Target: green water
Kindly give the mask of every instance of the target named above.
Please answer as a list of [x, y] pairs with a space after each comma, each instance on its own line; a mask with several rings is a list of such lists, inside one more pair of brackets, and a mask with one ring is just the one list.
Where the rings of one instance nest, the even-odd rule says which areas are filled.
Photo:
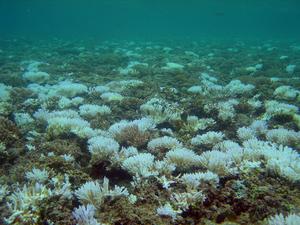
[[300, 28], [300, 0], [141, 0], [0, 0], [0, 224], [11, 225], [206, 225], [220, 224], [300, 225]]
[[219, 0], [151, 0], [92, 0], [86, 1], [72, 0], [10, 0], [0, 0], [0, 29], [1, 35], [10, 35], [36, 37], [59, 37], [74, 38], [83, 37], [88, 38], [95, 37], [99, 38], [132, 39], [190, 38], [209, 37], [230, 38], [234, 37], [255, 38], [263, 37], [272, 38], [298, 38], [300, 34], [299, 24], [300, 18], [300, 2], [296, 0], [259, 0], [229, 0], [225, 1]]

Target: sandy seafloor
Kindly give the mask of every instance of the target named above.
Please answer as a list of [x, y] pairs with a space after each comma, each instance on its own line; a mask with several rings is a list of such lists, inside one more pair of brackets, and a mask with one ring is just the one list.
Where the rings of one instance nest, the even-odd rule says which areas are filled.
[[135, 41], [66, 41], [57, 39], [41, 41], [18, 39], [1, 39], [0, 44], [0, 122], [0, 224], [55, 224], [60, 225], [85, 224], [277, 224], [289, 218], [300, 221], [300, 156], [300, 113], [300, 43], [295, 41], [269, 40], [237, 40], [159, 41], [155, 42]]

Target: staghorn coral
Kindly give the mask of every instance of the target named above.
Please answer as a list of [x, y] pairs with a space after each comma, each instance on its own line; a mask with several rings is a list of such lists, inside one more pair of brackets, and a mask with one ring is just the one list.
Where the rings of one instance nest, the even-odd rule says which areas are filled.
[[[296, 87], [299, 83], [296, 75], [292, 81], [284, 71], [287, 61], [276, 61], [278, 52], [283, 55], [281, 44], [269, 42], [261, 46], [239, 42], [228, 47], [222, 43], [208, 41], [174, 45], [169, 42], [154, 43], [132, 42], [104, 42], [96, 45], [58, 40], [46, 43], [35, 42], [36, 54], [27, 42], [24, 53], [16, 51], [6, 41], [0, 56], [2, 77], [9, 75], [9, 87], [5, 85], [3, 110], [10, 120], [14, 114], [19, 128], [29, 127], [28, 132], [23, 132], [8, 145], [0, 140], [1, 158], [1, 184], [4, 188], [2, 206], [0, 212], [7, 219], [13, 214], [3, 203], [11, 201], [11, 196], [25, 185], [29, 190], [37, 181], [53, 193], [39, 201], [27, 215], [38, 219], [37, 224], [56, 224], [67, 225], [79, 223], [134, 224], [260, 224], [263, 220], [279, 213], [286, 216], [298, 210], [299, 200], [299, 160], [297, 134], [299, 130], [298, 124], [299, 93], [284, 93], [291, 88], [276, 88], [284, 86]], [[105, 176], [119, 189], [107, 188], [109, 192], [124, 193], [115, 198], [109, 195], [103, 198], [95, 208], [78, 204], [82, 201], [72, 191], [77, 192], [87, 184], [99, 183], [101, 193], [104, 185], [97, 180]], [[21, 82], [19, 67], [19, 59], [28, 57], [47, 58], [49, 64], [31, 65], [51, 75], [48, 80], [41, 80], [44, 84], [30, 84], [26, 86]], [[197, 136], [209, 140], [207, 132], [218, 132], [225, 136], [208, 141], [201, 140], [199, 145], [191, 145], [190, 139]], [[107, 101], [100, 96], [108, 92], [125, 97], [120, 101]], [[174, 71], [160, 69], [169, 62], [176, 62], [185, 68]], [[12, 161], [8, 155], [21, 145], [27, 147], [25, 151]], [[105, 103], [111, 110], [109, 116], [96, 113]], [[58, 187], [65, 173], [69, 178], [69, 183], [64, 188]], [[289, 44], [289, 59], [297, 59], [297, 54]], [[254, 65], [251, 69], [256, 76], [250, 76], [244, 67]], [[22, 218], [16, 218], [15, 223], [26, 224]], [[62, 197], [63, 190], [68, 190], [69, 198]], [[92, 147], [92, 138], [98, 138], [97, 143]], [[125, 80], [120, 73], [127, 74], [129, 80]], [[99, 160], [94, 153], [93, 149], [99, 152]], [[87, 193], [94, 194], [93, 190], [86, 188]], [[21, 40], [15, 40], [12, 45], [18, 44]], [[275, 73], [280, 77], [271, 78]], [[135, 195], [127, 195], [126, 190]], [[19, 77], [13, 82], [16, 73]], [[199, 71], [206, 71], [199, 76]]]
[[7, 205], [11, 213], [9, 217], [5, 219], [6, 223], [10, 224], [14, 224], [17, 222], [24, 224], [35, 224], [41, 222], [41, 209], [40, 204], [45, 201], [49, 198], [53, 196], [60, 196], [63, 198], [70, 199], [71, 197], [70, 185], [67, 175], [63, 180], [55, 179], [51, 179], [52, 184], [50, 189], [46, 184], [42, 184], [35, 182], [28, 185], [24, 185], [23, 187], [19, 187], [11, 194], [7, 197], [8, 201]]
[[109, 180], [105, 177], [101, 186], [98, 182], [87, 182], [80, 187], [80, 188], [75, 191], [76, 196], [82, 204], [90, 204], [99, 209], [104, 202], [105, 198], [109, 198], [112, 200], [119, 197], [123, 196], [125, 197], [129, 196], [128, 190], [124, 187], [120, 187], [116, 185], [115, 186], [113, 190], [109, 190]]
[[181, 210], [174, 210], [171, 205], [170, 203], [166, 203], [166, 204], [156, 209], [158, 215], [163, 216], [171, 217], [173, 222], [175, 221], [179, 213], [181, 213]]
[[80, 206], [77, 208], [75, 208], [72, 214], [76, 221], [78, 225], [100, 225], [94, 217], [94, 216], [96, 209], [93, 205], [88, 204], [85, 208], [85, 206]]
[[295, 225], [300, 223], [300, 216], [296, 214], [290, 214], [286, 216], [282, 215], [283, 214], [278, 214], [268, 219], [268, 224], [271, 225]]

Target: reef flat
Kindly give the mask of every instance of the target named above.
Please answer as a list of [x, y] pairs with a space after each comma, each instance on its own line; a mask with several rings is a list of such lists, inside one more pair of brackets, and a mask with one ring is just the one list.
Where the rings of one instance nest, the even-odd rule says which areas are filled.
[[155, 225], [164, 224], [300, 224], [300, 112], [300, 42], [279, 40], [256, 41], [226, 40], [168, 41], [147, 42], [143, 41], [68, 41], [57, 39], [38, 41], [22, 39], [1, 39], [0, 45], [0, 223], [25, 225], [46, 224], [64, 225], [135, 224]]

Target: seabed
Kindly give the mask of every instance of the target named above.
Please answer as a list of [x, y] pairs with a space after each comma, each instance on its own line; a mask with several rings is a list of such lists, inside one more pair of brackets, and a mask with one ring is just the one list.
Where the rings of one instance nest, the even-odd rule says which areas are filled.
[[233, 40], [159, 41], [155, 42], [137, 41], [66, 41], [58, 39], [35, 41], [23, 39], [1, 39], [0, 47], [0, 224], [55, 224], [59, 225], [138, 224], [152, 225], [176, 224], [300, 224], [300, 131], [300, 45], [293, 41], [269, 40], [264, 42], [252, 40]]

